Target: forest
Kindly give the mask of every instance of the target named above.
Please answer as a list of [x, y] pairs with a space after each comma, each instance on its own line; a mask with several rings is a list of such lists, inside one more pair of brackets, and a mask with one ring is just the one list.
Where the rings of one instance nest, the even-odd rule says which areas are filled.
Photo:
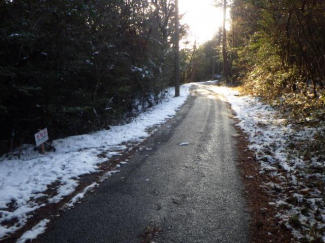
[[[55, 0], [51, 1], [5, 0], [0, 3], [0, 141], [0, 154], [6, 153], [25, 143], [33, 143], [33, 134], [47, 126], [52, 139], [106, 129], [111, 125], [128, 121], [142, 110], [152, 106], [164, 99], [166, 87], [174, 84], [175, 24], [175, 0], [95, 0], [79, 1]], [[213, 74], [223, 74], [223, 63], [227, 63], [228, 73], [224, 78], [231, 85], [242, 84], [246, 92], [259, 97], [289, 113], [294, 121], [300, 123], [319, 124], [324, 120], [325, 40], [325, 2], [321, 0], [232, 0], [215, 2], [227, 3], [226, 7], [230, 9], [230, 28], [226, 31], [220, 27], [213, 39], [201, 45], [187, 45], [180, 50], [181, 83], [209, 80]], [[185, 37], [187, 33], [187, 25], [180, 25], [180, 37]], [[223, 45], [227, 53], [227, 61], [222, 54]]]
[[[285, 0], [281, 1], [265, 0], [235, 0], [227, 2], [230, 9], [230, 29], [226, 32], [227, 64], [229, 70], [228, 83], [235, 85], [240, 84], [247, 93], [264, 100], [288, 113], [294, 122], [309, 124], [313, 126], [320, 126], [325, 117], [325, 94], [324, 90], [325, 74], [325, 2], [321, 0]], [[192, 62], [196, 68], [196, 80], [208, 77], [211, 72], [209, 67], [214, 60], [216, 72], [223, 70], [222, 40], [222, 28], [215, 38], [199, 47]], [[198, 66], [194, 63], [205, 64]]]
[[[126, 121], [143, 109], [150, 107], [164, 98], [164, 89], [169, 86], [174, 74], [173, 56], [173, 34], [175, 30], [173, 23], [175, 6], [174, 1], [154, 0], [125, 0], [103, 0], [77, 1], [57, 0], [51, 1], [7, 0], [0, 3], [0, 122], [0, 153], [7, 152], [24, 143], [33, 143], [33, 134], [45, 127], [49, 127], [49, 134], [52, 139], [104, 129], [109, 129], [109, 125]], [[181, 35], [185, 35], [185, 27], [181, 26]]]
[[[161, 208], [151, 210], [158, 197], [171, 199], [172, 211], [159, 211], [173, 215], [176, 207], [193, 212], [193, 201], [188, 200], [193, 191], [186, 191], [178, 201], [180, 185], [197, 185], [198, 202], [203, 202], [214, 226], [224, 223], [222, 219], [215, 225], [214, 216], [207, 208], [217, 206], [216, 193], [226, 196], [218, 198], [228, 208], [228, 202], [240, 202], [231, 194], [234, 188], [243, 194], [248, 210], [243, 210], [251, 217], [248, 223], [252, 242], [325, 242], [325, 37], [325, 0], [211, 0], [211, 7], [223, 14], [223, 23], [215, 32], [213, 38], [203, 43], [190, 39], [191, 26], [182, 22], [186, 13], [178, 11], [178, 0], [0, 0], [0, 235], [0, 239], [18, 238], [43, 223], [40, 234], [45, 232], [46, 225], [65, 205], [77, 203], [89, 192], [116, 173], [116, 179], [112, 178], [112, 188], [123, 182], [123, 189], [130, 181], [130, 191], [142, 191], [141, 199], [152, 197], [154, 202], [147, 210], [156, 215]], [[44, 146], [35, 146], [35, 132], [48, 128], [49, 140]], [[172, 91], [177, 79], [182, 85], [183, 95], [174, 99]], [[192, 228], [205, 235], [204, 230], [212, 232], [208, 226], [201, 231], [202, 218], [198, 225], [192, 224], [193, 215], [189, 215]], [[154, 184], [168, 188], [165, 195], [150, 191]], [[202, 201], [202, 187], [210, 188], [214, 192]], [[231, 174], [238, 168], [238, 184]], [[184, 235], [169, 227], [165, 232]], [[238, 231], [228, 229], [227, 223], [225, 231], [236, 235]], [[170, 188], [175, 188], [175, 201], [170, 192]], [[147, 218], [140, 210], [136, 215]], [[227, 177], [230, 183], [224, 183], [221, 179]], [[197, 139], [189, 142], [187, 135]], [[149, 226], [144, 231], [152, 235]], [[141, 179], [130, 179], [133, 174]], [[178, 184], [164, 184], [172, 181]], [[218, 187], [212, 187], [218, 181]]]

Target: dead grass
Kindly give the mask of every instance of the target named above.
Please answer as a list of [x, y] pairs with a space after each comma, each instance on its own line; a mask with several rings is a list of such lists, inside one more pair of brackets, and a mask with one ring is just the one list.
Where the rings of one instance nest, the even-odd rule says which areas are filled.
[[269, 242], [276, 243], [294, 243], [295, 241], [289, 230], [284, 225], [280, 224], [278, 219], [276, 218], [277, 210], [272, 204], [273, 200], [273, 196], [263, 189], [262, 184], [270, 182], [277, 183], [276, 179], [271, 177], [266, 174], [259, 174], [260, 166], [258, 162], [255, 158], [254, 153], [248, 149], [247, 135], [238, 127], [236, 125], [235, 127], [240, 136], [236, 137], [237, 141], [238, 167], [240, 170], [242, 181], [244, 185], [244, 195], [250, 214], [250, 241], [253, 243], [265, 243]]

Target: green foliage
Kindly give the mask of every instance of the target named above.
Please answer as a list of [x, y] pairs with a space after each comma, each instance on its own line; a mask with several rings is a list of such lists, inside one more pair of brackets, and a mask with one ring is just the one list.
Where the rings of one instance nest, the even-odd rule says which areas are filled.
[[324, 33], [325, 19], [325, 2], [320, 0], [314, 1], [295, 0], [276, 2], [268, 0], [251, 1], [235, 0], [232, 7], [232, 28], [229, 32], [230, 40], [229, 45], [232, 45], [232, 80], [244, 83], [246, 88], [251, 94], [262, 97], [275, 105], [281, 106], [285, 111], [290, 113], [297, 122], [320, 122], [325, 113], [324, 101], [325, 69], [325, 37]]

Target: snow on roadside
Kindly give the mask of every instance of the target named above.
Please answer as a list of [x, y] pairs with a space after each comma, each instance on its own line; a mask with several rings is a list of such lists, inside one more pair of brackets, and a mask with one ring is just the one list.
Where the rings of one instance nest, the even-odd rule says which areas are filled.
[[277, 184], [269, 183], [262, 185], [267, 191], [275, 197], [275, 201], [272, 205], [277, 206], [279, 222], [287, 227], [299, 241], [310, 242], [316, 239], [325, 242], [325, 202], [324, 191], [325, 173], [324, 175], [325, 164], [324, 157], [318, 155], [309, 151], [309, 148], [315, 140], [315, 136], [320, 133], [319, 128], [300, 127], [289, 124], [285, 117], [270, 106], [259, 101], [259, 99], [249, 96], [241, 96], [233, 89], [226, 87], [216, 86], [208, 88], [212, 91], [225, 97], [231, 105], [239, 121], [238, 126], [246, 132], [250, 144], [249, 148], [255, 153], [256, 158], [260, 163], [261, 167], [260, 174], [267, 173], [276, 178], [282, 183]]
[[83, 197], [84, 199], [84, 197], [87, 192], [92, 190], [99, 185], [99, 184], [95, 182], [85, 188], [83, 191], [84, 192], [79, 193], [72, 198], [69, 203], [65, 204], [63, 209], [72, 208], [74, 205], [76, 203], [82, 199]]
[[30, 230], [26, 232], [18, 239], [16, 243], [26, 243], [24, 242], [29, 241], [37, 238], [37, 236], [45, 232], [46, 228], [46, 225], [51, 221], [47, 219], [45, 219], [41, 221], [35, 226]]
[[[32, 151], [33, 145], [25, 146], [30, 149], [20, 158], [14, 157], [9, 160], [4, 155], [0, 160], [0, 238], [1, 240], [25, 225], [28, 219], [32, 216], [32, 212], [46, 205], [38, 203], [41, 198], [43, 202], [45, 198], [46, 203], [57, 203], [64, 197], [71, 194], [79, 184], [78, 180], [81, 175], [98, 171], [98, 165], [108, 159], [98, 157], [98, 155], [104, 152], [108, 157], [118, 155], [120, 151], [127, 148], [120, 143], [133, 141], [132, 142], [139, 143], [149, 136], [148, 128], [164, 123], [165, 120], [175, 115], [177, 111], [187, 98], [189, 94], [190, 84], [181, 86], [181, 97], [173, 97], [173, 89], [170, 89], [168, 97], [165, 101], [155, 106], [148, 111], [139, 115], [135, 120], [128, 124], [119, 126], [113, 126], [110, 130], [106, 130], [88, 134], [70, 137], [53, 141], [56, 152], [50, 152], [45, 155], [40, 155]], [[49, 197], [43, 193], [49, 188], [47, 187], [55, 182], [58, 182], [56, 195]]]

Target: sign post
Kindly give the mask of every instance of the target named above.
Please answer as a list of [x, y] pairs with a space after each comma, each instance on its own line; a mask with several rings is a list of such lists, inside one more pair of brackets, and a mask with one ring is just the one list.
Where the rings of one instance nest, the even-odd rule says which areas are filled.
[[35, 138], [36, 146], [40, 146], [41, 148], [41, 153], [44, 154], [45, 154], [44, 142], [45, 142], [49, 139], [48, 134], [47, 128], [46, 128], [42, 130], [41, 130], [37, 133], [35, 134]]

